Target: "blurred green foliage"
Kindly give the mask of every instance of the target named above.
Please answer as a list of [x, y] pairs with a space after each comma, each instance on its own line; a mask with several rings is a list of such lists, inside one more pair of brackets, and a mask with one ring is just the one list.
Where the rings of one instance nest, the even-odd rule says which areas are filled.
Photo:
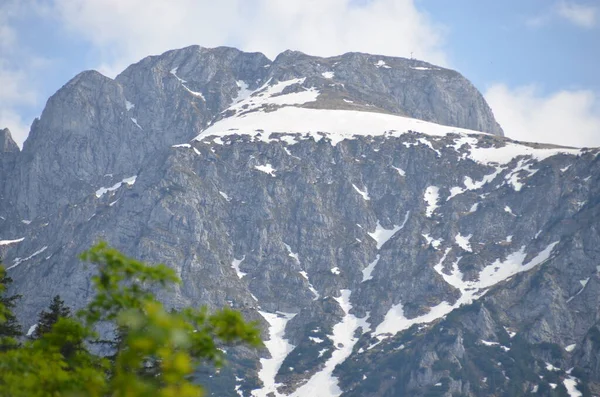
[[[205, 308], [186, 308], [180, 311], [166, 310], [151, 291], [158, 287], [166, 287], [181, 282], [172, 269], [164, 265], [150, 266], [122, 254], [105, 243], [99, 243], [81, 255], [81, 259], [92, 263], [98, 271], [92, 280], [96, 290], [95, 298], [74, 317], [60, 317], [49, 331], [41, 334], [38, 339], [26, 341], [19, 345], [11, 336], [11, 346], [0, 353], [0, 396], [23, 397], [51, 396], [84, 397], [108, 396], [115, 397], [196, 397], [204, 395], [202, 387], [192, 382], [193, 373], [198, 364], [208, 362], [218, 366], [223, 365], [223, 355], [218, 345], [243, 343], [255, 347], [262, 345], [256, 324], [245, 322], [239, 312], [227, 308], [211, 313]], [[118, 331], [119, 341], [114, 344], [115, 354], [109, 357], [97, 356], [89, 351], [89, 346], [99, 340], [95, 330], [99, 324], [109, 324]], [[0, 326], [13, 316], [11, 309], [0, 300]], [[0, 296], [4, 295], [5, 287], [0, 283]], [[0, 272], [0, 280], [4, 280], [5, 274], [3, 268]]]

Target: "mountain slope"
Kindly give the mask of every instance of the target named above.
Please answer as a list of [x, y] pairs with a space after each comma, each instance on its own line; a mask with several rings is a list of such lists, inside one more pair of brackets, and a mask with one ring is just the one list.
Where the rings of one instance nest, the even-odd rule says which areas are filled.
[[[0, 245], [17, 291], [25, 295], [19, 311], [25, 327], [32, 325], [39, 310], [58, 292], [69, 303], [79, 307], [91, 298], [90, 271], [74, 258], [100, 237], [128, 254], [152, 262], [164, 262], [174, 267], [184, 283], [161, 296], [169, 307], [204, 304], [214, 307], [228, 305], [261, 322], [267, 343], [265, 351], [228, 350], [229, 366], [219, 373], [200, 371], [198, 377], [215, 396], [280, 396], [515, 395], [563, 393], [576, 385], [594, 391], [599, 385], [597, 333], [598, 303], [599, 151], [517, 142], [504, 137], [480, 95], [459, 74], [416, 61], [355, 54], [325, 59], [287, 51], [271, 62], [263, 56], [225, 48], [211, 50], [191, 47], [144, 59], [112, 80], [90, 72], [80, 75], [53, 97], [12, 168], [19, 172], [3, 171], [7, 181]], [[61, 139], [75, 139], [81, 146], [52, 151]], [[419, 101], [429, 95], [445, 104], [428, 108]], [[428, 87], [444, 88], [443, 95]]]

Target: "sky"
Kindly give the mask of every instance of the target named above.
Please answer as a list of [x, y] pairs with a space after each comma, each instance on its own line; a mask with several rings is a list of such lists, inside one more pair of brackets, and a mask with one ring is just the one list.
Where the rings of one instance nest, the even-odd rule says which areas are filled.
[[20, 146], [26, 138], [33, 119], [40, 116], [48, 97], [82, 70], [95, 69], [112, 78], [127, 66], [147, 56], [194, 44], [206, 47], [231, 46], [247, 51], [260, 51], [272, 59], [286, 49], [299, 50], [312, 55], [331, 56], [351, 51], [416, 58], [457, 70], [470, 80], [482, 92], [509, 138], [581, 147], [600, 146], [600, 0], [514, 0], [492, 1], [463, 0], [93, 0], [0, 0], [0, 128], [9, 127]]

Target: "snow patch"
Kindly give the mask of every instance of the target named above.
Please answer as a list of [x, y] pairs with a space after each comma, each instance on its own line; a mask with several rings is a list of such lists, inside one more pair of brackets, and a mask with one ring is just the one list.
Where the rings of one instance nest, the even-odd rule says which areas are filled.
[[481, 340], [481, 343], [486, 346], [498, 346], [503, 350], [506, 352], [510, 351], [510, 348], [506, 346], [504, 346], [497, 342], [493, 342], [484, 340]]
[[424, 195], [424, 201], [427, 203], [426, 214], [427, 217], [431, 217], [436, 209], [438, 208], [439, 192], [439, 188], [435, 186], [430, 186], [426, 188]]
[[29, 256], [25, 258], [20, 258], [18, 257], [14, 259], [13, 265], [7, 268], [6, 270], [9, 270], [14, 268], [24, 262], [29, 260], [42, 253], [49, 247], [45, 246], [40, 249]]
[[101, 198], [106, 193], [114, 191], [118, 189], [124, 184], [131, 186], [135, 184], [137, 177], [138, 176], [133, 176], [124, 179], [121, 181], [110, 187], [103, 187], [99, 189], [95, 192], [95, 194], [97, 198]]
[[576, 388], [578, 381], [578, 379], [572, 376], [570, 376], [564, 380], [563, 383], [570, 397], [581, 397], [584, 395]]
[[327, 72], [322, 73], [322, 76], [327, 79], [331, 79], [334, 78], [334, 72], [329, 71]]
[[529, 160], [525, 159], [521, 159], [513, 170], [505, 176], [505, 179], [509, 185], [511, 185], [515, 191], [520, 191], [524, 185], [521, 181], [520, 176], [524, 172], [528, 173], [527, 174], [526, 178], [533, 176], [537, 171], [530, 168], [532, 164], [528, 163]]
[[582, 286], [582, 288], [574, 295], [567, 299], [567, 303], [571, 302], [574, 298], [581, 294], [585, 289], [590, 279], [591, 278], [585, 278], [587, 279], [579, 280], [579, 281]]
[[418, 142], [429, 148], [436, 153], [438, 157], [441, 157], [441, 155], [440, 151], [434, 148], [430, 141], [424, 138], [420, 138], [416, 140]]
[[181, 84], [184, 89], [193, 95], [200, 98], [205, 101], [206, 101], [202, 93], [193, 91], [184, 84], [188, 82], [187, 81], [183, 79], [182, 79], [176, 74], [178, 69], [178, 67], [176, 67], [172, 69], [171, 68], [170, 72], [173, 76], [177, 78], [177, 79]]
[[219, 194], [228, 202], [232, 200], [231, 197], [230, 197], [225, 193], [221, 191], [219, 191]]
[[470, 243], [470, 239], [472, 238], [472, 234], [467, 235], [469, 236], [464, 236], [459, 233], [455, 236], [455, 241], [458, 246], [464, 250], [470, 252], [472, 252], [471, 244]]
[[313, 300], [318, 300], [320, 296], [320, 295], [318, 292], [311, 283], [307, 272], [305, 271], [299, 271], [299, 274], [306, 280], [308, 284], [308, 288], [314, 296]]
[[0, 240], [0, 246], [2, 246], [14, 244], [22, 242], [25, 238], [23, 236], [22, 238], [13, 240]]
[[395, 304], [389, 309], [383, 321], [376, 329], [375, 334], [380, 341], [399, 332], [404, 331], [414, 324], [429, 323], [443, 317], [462, 305], [470, 304], [485, 294], [486, 289], [519, 273], [527, 271], [546, 262], [550, 257], [553, 250], [559, 241], [550, 244], [528, 263], [523, 264], [526, 255], [524, 246], [519, 251], [509, 255], [504, 261], [498, 260], [484, 268], [479, 274], [479, 279], [474, 281], [463, 280], [463, 276], [458, 267], [459, 258], [453, 265], [452, 274], [443, 273], [443, 264], [451, 248], [447, 248], [438, 264], [434, 266], [434, 270], [450, 285], [460, 290], [462, 296], [452, 305], [444, 301], [437, 305], [430, 308], [428, 313], [408, 320], [404, 315], [402, 303]]
[[[336, 324], [333, 328], [333, 334], [328, 336], [331, 340], [335, 349], [330, 357], [325, 363], [323, 369], [315, 374], [303, 385], [296, 390], [290, 397], [336, 397], [341, 395], [343, 391], [339, 388], [337, 377], [333, 376], [334, 369], [348, 358], [352, 352], [354, 346], [358, 341], [358, 337], [355, 336], [357, 330], [361, 327], [363, 333], [369, 331], [368, 315], [363, 318], [358, 318], [351, 314], [352, 306], [350, 302], [351, 290], [341, 290], [341, 296], [335, 299], [343, 310], [345, 314], [340, 323]], [[318, 354], [323, 355], [328, 349], [324, 349]]]
[[255, 170], [256, 168], [257, 170], [270, 175], [273, 177], [277, 176], [275, 174], [276, 170], [274, 169], [270, 163], [265, 164], [267, 165], [262, 165], [254, 166]]
[[405, 176], [406, 174], [404, 170], [400, 168], [393, 166], [391, 167], [394, 168], [401, 176]]
[[363, 191], [360, 189], [354, 184], [352, 184], [353, 188], [362, 196], [365, 201], [369, 201], [370, 199], [367, 189], [365, 187], [365, 190]]
[[26, 334], [27, 337], [32, 336], [36, 329], [37, 329], [38, 325], [38, 323], [37, 323], [35, 324], [34, 324], [30, 327], [29, 328]]
[[537, 161], [541, 161], [549, 157], [560, 154], [571, 155], [577, 156], [581, 154], [581, 149], [561, 148], [533, 148], [529, 146], [511, 142], [504, 142], [504, 146], [498, 147], [493, 146], [484, 148], [476, 147], [471, 147], [468, 157], [474, 161], [487, 165], [493, 164], [502, 165], [508, 164], [514, 159], [520, 156], [528, 156]]
[[393, 225], [391, 229], [386, 229], [382, 227], [378, 220], [377, 223], [376, 228], [374, 232], [367, 234], [375, 241], [377, 245], [377, 249], [379, 250], [392, 236], [403, 228], [407, 221], [410, 213], [410, 211], [408, 211], [405, 216], [403, 223], [399, 226]]
[[[270, 79], [266, 84], [254, 91], [248, 91], [247, 86], [238, 81], [238, 87], [240, 87], [240, 92], [234, 103], [223, 113], [233, 111], [235, 115], [224, 120], [234, 119], [239, 120], [243, 125], [246, 117], [253, 113], [268, 114], [261, 111], [263, 107], [298, 105], [316, 101], [320, 93], [316, 88], [304, 89], [300, 92], [295, 92], [287, 94], [282, 94], [285, 88], [295, 85], [300, 85], [304, 83], [305, 78], [299, 78], [276, 83], [273, 85], [269, 85]], [[257, 112], [247, 113], [255, 110], [260, 110]], [[220, 124], [223, 120], [215, 124]]]
[[428, 235], [430, 234], [422, 234], [422, 235], [426, 240], [428, 245], [431, 245], [434, 249], [438, 249], [441, 244], [443, 241], [443, 239], [435, 239], [430, 236]]
[[188, 88], [186, 85], [182, 84], [182, 85], [186, 91], [187, 91], [194, 96], [199, 98], [206, 102], [206, 98], [204, 96], [201, 92], [194, 91]]
[[245, 259], [245, 255], [240, 259], [238, 260], [234, 258], [234, 259], [232, 262], [231, 266], [235, 271], [239, 279], [240, 279], [247, 275], [247, 273], [241, 271], [240, 269], [240, 265]]
[[377, 68], [383, 68], [390, 69], [391, 67], [387, 65], [385, 61], [381, 60], [378, 61], [378, 62], [374, 64]]
[[129, 111], [135, 107], [135, 105], [130, 102], [127, 99], [125, 102], [126, 110]]
[[297, 253], [292, 252], [292, 251], [291, 247], [287, 244], [283, 243], [286, 248], [287, 252], [288, 252], [288, 256], [293, 258], [298, 263], [300, 263], [300, 261]]
[[492, 182], [496, 177], [504, 169], [501, 167], [497, 167], [495, 172], [491, 174], [484, 176], [481, 181], [473, 181], [469, 176], [465, 176], [463, 182], [465, 187], [452, 187], [450, 190], [450, 195], [447, 199], [447, 201], [454, 197], [467, 191], [476, 190], [480, 189], [488, 183]]
[[253, 92], [252, 90], [249, 90], [249, 87], [247, 83], [241, 80], [237, 81], [236, 80], [236, 84], [239, 89], [237, 96], [233, 99], [233, 103], [237, 103], [243, 101], [249, 97]]
[[431, 68], [418, 66], [414, 67], [411, 66], [410, 68], [414, 70], [426, 71], [429, 70], [435, 70], [437, 69]]
[[130, 118], [133, 123], [141, 130], [143, 130], [143, 128], [138, 124], [137, 119], [132, 117], [133, 118]]
[[554, 366], [550, 363], [547, 363], [546, 361], [546, 365], [545, 367], [547, 371], [551, 371], [556, 372], [561, 371], [561, 369]]
[[258, 373], [259, 378], [263, 383], [263, 388], [252, 391], [252, 395], [256, 397], [267, 397], [271, 392], [275, 397], [284, 396], [277, 391], [278, 384], [275, 382], [275, 378], [283, 362], [287, 356], [294, 348], [285, 337], [285, 330], [287, 323], [297, 314], [280, 312], [272, 313], [265, 312], [258, 310], [259, 314], [269, 323], [269, 339], [264, 343], [272, 358], [261, 358], [260, 361], [262, 367]]
[[366, 268], [362, 270], [363, 276], [361, 283], [362, 282], [363, 282], [373, 279], [372, 274], [380, 258], [379, 254], [378, 253], [374, 261], [369, 264]]
[[399, 303], [391, 307], [386, 314], [384, 320], [377, 327], [375, 331], [376, 336], [381, 340], [386, 338], [388, 336], [392, 336], [401, 331], [408, 329], [414, 324], [429, 323], [448, 314], [454, 307], [447, 302], [442, 302], [442, 303], [431, 308], [428, 313], [411, 319], [405, 317], [402, 303]]

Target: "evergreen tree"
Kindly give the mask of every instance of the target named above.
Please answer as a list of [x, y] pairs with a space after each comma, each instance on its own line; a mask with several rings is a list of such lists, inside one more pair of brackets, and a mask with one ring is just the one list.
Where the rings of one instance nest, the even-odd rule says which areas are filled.
[[71, 316], [71, 312], [69, 308], [65, 305], [63, 300], [61, 300], [60, 295], [56, 295], [53, 299], [49, 307], [49, 311], [43, 311], [39, 314], [37, 326], [33, 334], [33, 339], [39, 339], [43, 335], [51, 331], [53, 325], [61, 318], [68, 318]]
[[21, 327], [12, 311], [16, 305], [16, 301], [22, 297], [19, 295], [14, 295], [8, 296], [6, 293], [7, 286], [13, 281], [6, 273], [0, 262], [0, 351], [4, 351], [16, 346], [17, 344], [16, 338], [22, 336], [22, 331]]

